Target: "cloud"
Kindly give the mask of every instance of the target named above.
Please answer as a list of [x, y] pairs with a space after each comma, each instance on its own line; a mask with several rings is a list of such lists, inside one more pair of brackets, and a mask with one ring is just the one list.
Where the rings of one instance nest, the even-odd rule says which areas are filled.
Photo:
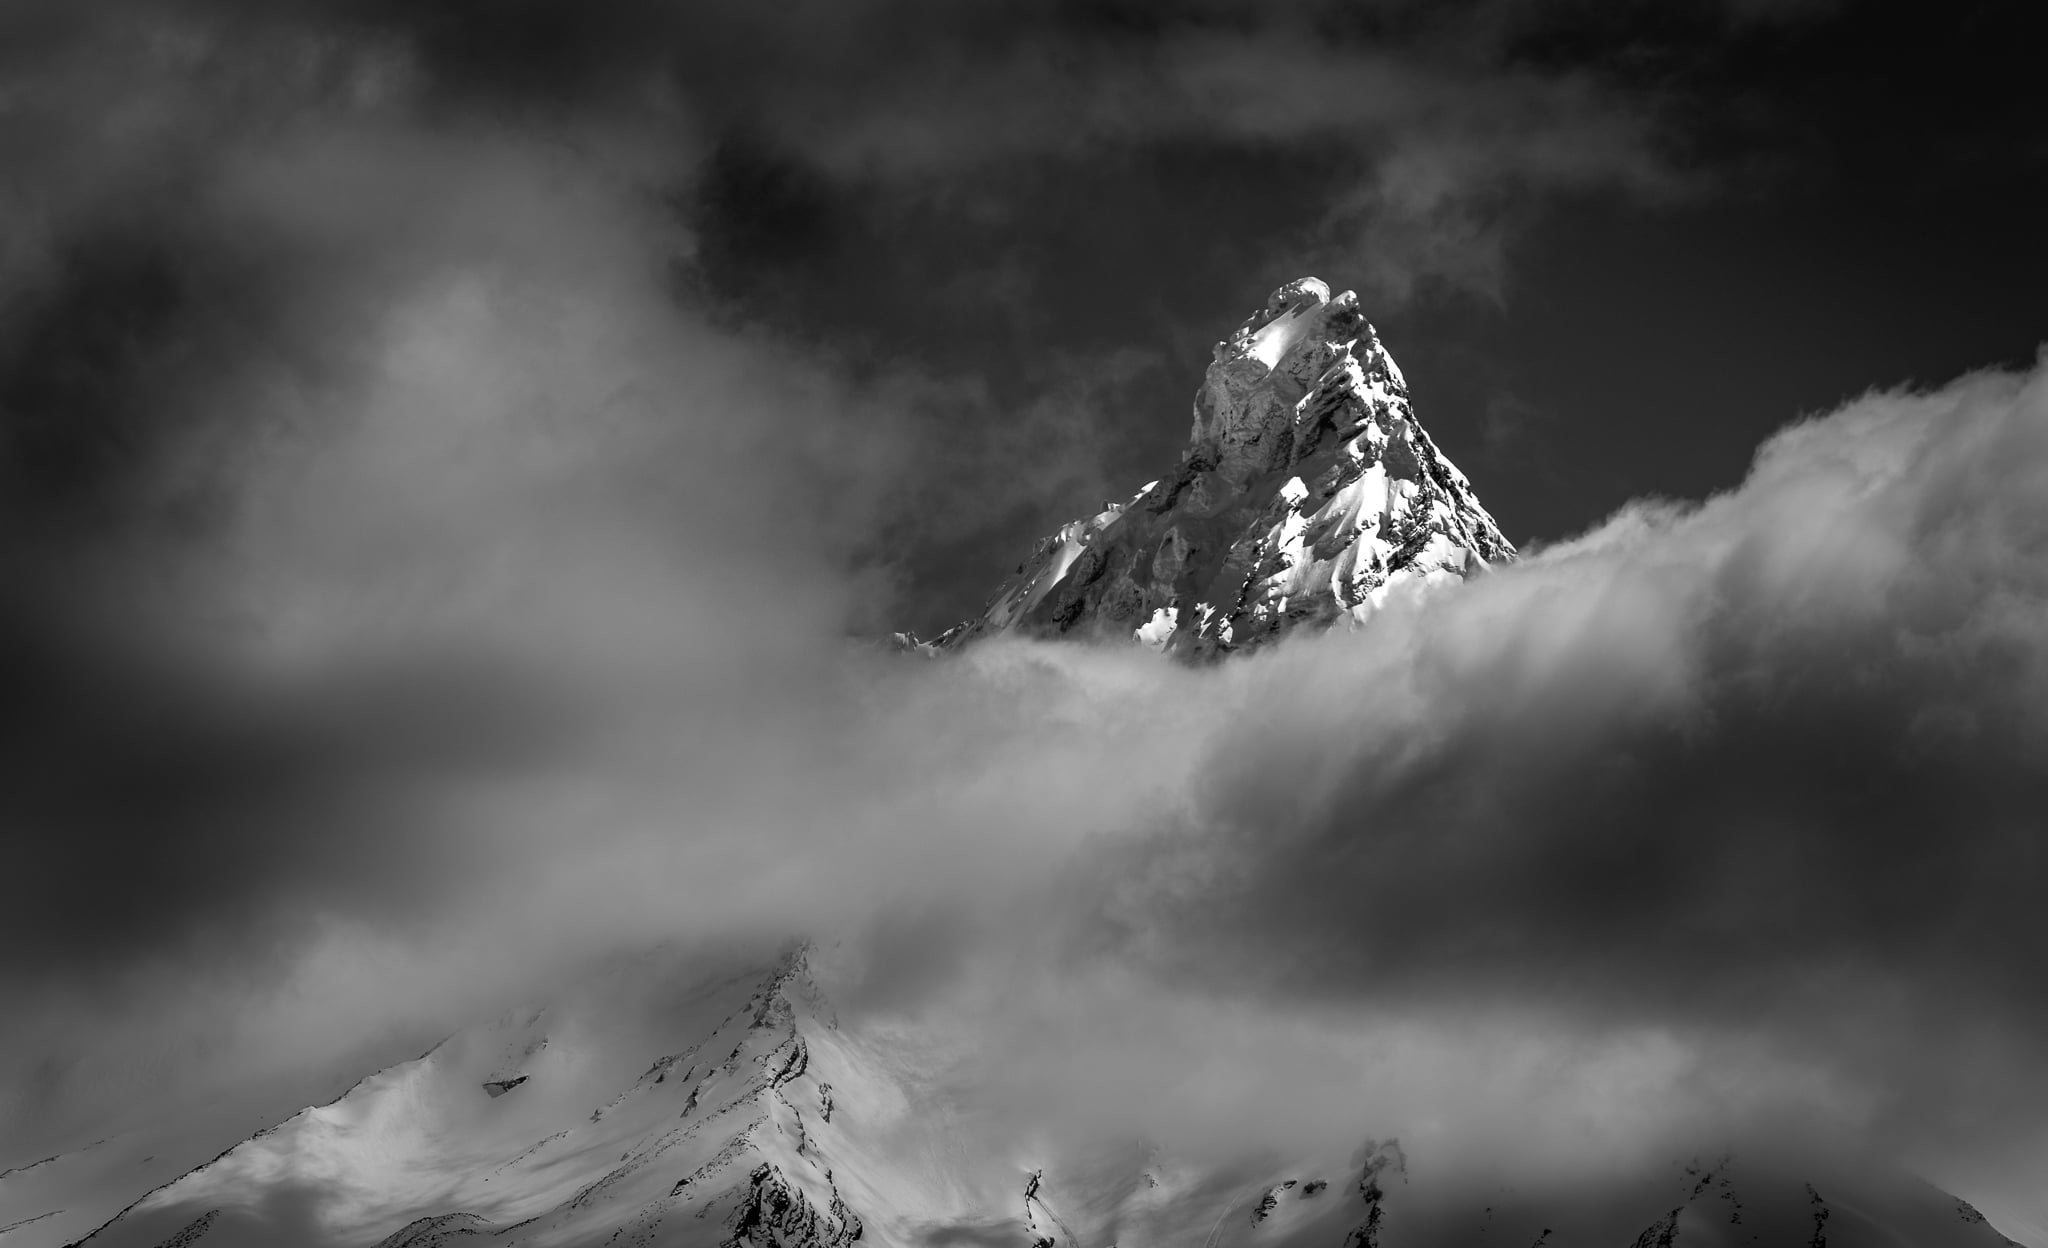
[[2038, 842], [2048, 533], [2048, 369], [1968, 376], [1935, 391], [1874, 393], [1774, 436], [1741, 486], [1699, 505], [1639, 502], [1597, 529], [1485, 579], [1388, 611], [1363, 630], [1302, 640], [1207, 671], [1184, 671], [1116, 652], [1000, 644], [908, 679], [938, 699], [878, 739], [948, 744], [920, 781], [883, 799], [905, 847], [930, 834], [953, 867], [873, 908], [841, 971], [854, 1015], [912, 1018], [954, 1044], [948, 1089], [996, 1149], [1135, 1133], [1218, 1164], [1254, 1153], [1331, 1150], [1373, 1123], [1469, 1183], [1633, 1183], [1664, 1159], [1734, 1140], [1766, 1156], [1796, 1139], [1821, 1152], [1772, 1163], [1823, 1167], [1856, 1147], [1910, 1163], [2008, 1218], [2040, 1217], [2027, 1174], [2041, 1155], [2048, 1025], [2033, 994], [2048, 954], [2029, 917], [2044, 867]]
[[[512, 796], [560, 779], [621, 725], [614, 692], [658, 670], [665, 697], [690, 700], [700, 734], [744, 720], [758, 694], [806, 673], [764, 657], [832, 647], [880, 591], [850, 565], [907, 450], [837, 376], [748, 331], [719, 327], [671, 281], [693, 244], [659, 193], [697, 151], [617, 110], [519, 124], [473, 109], [438, 111], [410, 46], [287, 20], [238, 26], [195, 6], [152, 13], [13, 13], [51, 54], [23, 78], [0, 123], [22, 176], [10, 179], [0, 357], [0, 476], [4, 489], [7, 790], [0, 812], [13, 858], [37, 887], [9, 900], [0, 970], [25, 1019], [6, 1053], [8, 1119], [31, 1133], [75, 1125], [74, 1085], [100, 1107], [161, 1078], [122, 1044], [77, 1044], [106, 1019], [154, 1018], [166, 1052], [190, 1055], [224, 1034], [271, 1035], [241, 1007], [303, 981], [306, 966], [350, 968], [365, 958], [326, 953], [336, 930], [415, 934], [464, 889], [524, 877]], [[82, 1057], [77, 1085], [45, 1077]]]
[[[848, 1012], [957, 1029], [957, 1079], [998, 1122], [1049, 1132], [1153, 1130], [1194, 1151], [1346, 1141], [1375, 1113], [1490, 1166], [1535, 1156], [1559, 1114], [1578, 1113], [1582, 1162], [1595, 1168], [1695, 1127], [1807, 1109], [1983, 1184], [2037, 1146], [2042, 1102], [2040, 771], [2048, 437], [2042, 370], [1866, 398], [1773, 438], [1743, 485], [1698, 507], [1645, 503], [1498, 576], [1384, 614], [1370, 627], [1199, 672], [1121, 651], [1000, 644], [929, 666], [843, 644], [886, 612], [889, 542], [938, 543], [928, 518], [982, 492], [1029, 506], [1010, 466], [1044, 438], [1076, 491], [1136, 487], [1092, 477], [1093, 424], [1153, 362], [1113, 356], [991, 438], [983, 421], [935, 449], [933, 413], [1010, 409], [992, 386], [852, 363], [736, 321], [688, 281], [703, 241], [673, 209], [734, 117], [789, 132], [838, 97], [873, 31], [818, 8], [818, 38], [792, 41], [753, 95], [755, 18], [728, 13], [694, 52], [662, 10], [399, 10], [307, 5], [243, 29], [238, 6], [175, 7], [118, 33], [51, 8], [57, 54], [0, 113], [10, 157], [39, 176], [8, 181], [4, 374], [8, 540], [4, 819], [24, 888], [0, 917], [11, 1011], [1, 1115], [24, 1140], [75, 1135], [157, 1082], [192, 1089], [336, 1055], [388, 1029], [452, 1024], [586, 957], [649, 941], [843, 936]], [[1504, 185], [1655, 185], [1644, 129], [1582, 81], [1346, 44], [1311, 48], [1280, 18], [1232, 44], [1172, 23], [1140, 54], [992, 37], [965, 96], [908, 72], [788, 144], [832, 178], [935, 186], [1028, 156], [1198, 137], [1347, 148], [1330, 230], [1392, 231], [1380, 284], [1498, 276], [1488, 201]], [[972, 43], [943, 22], [905, 51], [913, 67]], [[1301, 1069], [1369, 1072], [1341, 1096], [1295, 1078]]]
[[1754, 1045], [1829, 1086], [1830, 1113], [1893, 1145], [1979, 1166], [2038, 1148], [2048, 1088], [2038, 1077], [2048, 1026], [2029, 987], [2048, 969], [2048, 944], [2024, 917], [2042, 883], [2043, 716], [2048, 374], [1978, 374], [1931, 393], [1875, 393], [1767, 441], [1744, 485], [1698, 506], [1643, 504], [1506, 572], [1341, 634], [1235, 666], [1222, 682], [1237, 710], [1202, 748], [1201, 783], [1183, 812], [1085, 869], [1098, 886], [1092, 939], [1181, 983], [1279, 1001], [1336, 1000], [1424, 1014], [1479, 1001], [1616, 1035], [1666, 1028], [1692, 1046]]
[[[1888, 967], [1927, 957], [1971, 963], [1967, 980], [2031, 966], [2037, 942], [1952, 931], [1930, 946], [1914, 912], [1938, 924], [1983, 901], [1993, 911], [2027, 852], [2024, 822], [2043, 668], [2026, 639], [2041, 607], [2034, 489], [2042, 452], [2039, 379], [1986, 374], [1932, 395], [1876, 394], [1767, 442], [1747, 483], [1697, 508], [1638, 504], [1600, 529], [1456, 597], [1376, 627], [1370, 644], [1328, 644], [1276, 659], [1258, 677], [1266, 704], [1292, 708], [1280, 722], [1255, 722], [1219, 754], [1216, 811], [1263, 863], [1330, 856], [1316, 878], [1361, 904], [1292, 910], [1342, 923], [1364, 984], [1385, 948], [1389, 983], [1405, 965], [1431, 975], [1439, 958], [1518, 974], [1518, 958], [1543, 959], [1545, 941], [1602, 958], [1630, 1000], [1654, 1000], [1655, 981], [1626, 973], [1638, 963], [1677, 971], [1675, 995], [1711, 999], [1729, 940], [1821, 958], [1863, 954]], [[1451, 897], [1493, 914], [1498, 932], [1461, 931], [1464, 947], [1439, 946], [1421, 916]], [[1315, 698], [1333, 663], [1368, 697]], [[1634, 928], [1652, 918], [1669, 943]]]
[[1229, 22], [1163, 20], [1143, 35], [1030, 22], [993, 39], [977, 19], [914, 22], [924, 33], [889, 51], [917, 69], [894, 74], [888, 90], [856, 88], [854, 107], [834, 107], [869, 48], [854, 42], [834, 72], [807, 76], [767, 94], [754, 121], [822, 168], [851, 183], [879, 182], [919, 196], [964, 194], [1020, 163], [1077, 162], [1181, 146], [1284, 150], [1329, 170], [1328, 207], [1300, 223], [1283, 210], [1269, 224], [1296, 266], [1308, 260], [1345, 273], [1379, 307], [1406, 301], [1422, 281], [1500, 297], [1504, 245], [1525, 200], [1562, 192], [1615, 191], [1658, 198], [1678, 193], [1685, 182], [1660, 153], [1651, 101], [1617, 98], [1583, 75], [1511, 65], [1498, 46], [1499, 28], [1484, 9], [1428, 22], [1318, 22], [1313, 5], [1238, 11]]

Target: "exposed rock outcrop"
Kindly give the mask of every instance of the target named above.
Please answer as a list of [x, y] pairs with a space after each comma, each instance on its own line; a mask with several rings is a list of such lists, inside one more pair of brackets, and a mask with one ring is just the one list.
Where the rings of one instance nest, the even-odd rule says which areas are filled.
[[1187, 658], [1207, 657], [1264, 643], [1295, 629], [1362, 621], [1402, 588], [1457, 581], [1514, 557], [1515, 552], [1462, 475], [1415, 420], [1405, 380], [1349, 291], [1333, 296], [1317, 278], [1302, 278], [1276, 290], [1265, 308], [1215, 348], [1215, 357], [1196, 395], [1189, 443], [1176, 470], [1141, 489], [1131, 501], [1071, 522], [1043, 541], [979, 615], [926, 644], [903, 636], [900, 650], [950, 649], [991, 634], [1121, 636]]
[[1380, 1248], [1380, 1230], [1384, 1215], [1383, 1204], [1387, 1195], [1383, 1180], [1405, 1177], [1407, 1160], [1397, 1140], [1389, 1139], [1383, 1142], [1369, 1139], [1361, 1151], [1362, 1166], [1358, 1189], [1366, 1207], [1364, 1219], [1350, 1230], [1344, 1242], [1345, 1248]]
[[750, 1173], [749, 1185], [729, 1223], [732, 1232], [723, 1248], [845, 1248], [862, 1237], [863, 1222], [842, 1202], [835, 1187], [829, 1207], [821, 1211], [774, 1166], [763, 1162]]

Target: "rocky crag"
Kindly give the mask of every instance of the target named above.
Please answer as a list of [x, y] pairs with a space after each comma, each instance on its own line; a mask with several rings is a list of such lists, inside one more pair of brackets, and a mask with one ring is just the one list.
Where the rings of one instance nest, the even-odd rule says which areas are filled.
[[1415, 418], [1403, 375], [1349, 291], [1335, 295], [1316, 278], [1303, 278], [1276, 289], [1265, 307], [1220, 344], [1195, 399], [1190, 441], [1175, 471], [1142, 487], [1131, 501], [1069, 523], [1042, 541], [980, 613], [917, 648], [944, 651], [1005, 631], [1037, 636], [1127, 637], [1182, 658], [1207, 658], [1260, 645], [1295, 630], [1363, 622], [1393, 594], [1466, 578], [1515, 557], [1515, 551], [1462, 475]]

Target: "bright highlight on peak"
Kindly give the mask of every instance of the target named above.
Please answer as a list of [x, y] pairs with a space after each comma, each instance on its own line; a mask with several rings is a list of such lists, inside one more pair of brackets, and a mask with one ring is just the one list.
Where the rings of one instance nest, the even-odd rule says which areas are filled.
[[1299, 630], [1362, 625], [1393, 596], [1454, 582], [1514, 558], [1515, 552], [1458, 468], [1436, 446], [1414, 416], [1403, 376], [1349, 290], [1335, 296], [1317, 277], [1285, 283], [1216, 350], [1195, 399], [1189, 442], [1176, 469], [1143, 488], [1132, 501], [1072, 522], [1041, 542], [977, 617], [949, 630], [931, 643], [944, 650], [1000, 633], [1129, 639], [1179, 658], [1207, 659], [1264, 645]]

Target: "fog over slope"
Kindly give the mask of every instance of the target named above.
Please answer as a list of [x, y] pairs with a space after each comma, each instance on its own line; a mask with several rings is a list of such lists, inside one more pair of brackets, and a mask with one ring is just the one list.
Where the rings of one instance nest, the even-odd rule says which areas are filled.
[[1374, 1130], [1481, 1182], [1596, 1176], [1693, 1139], [1836, 1130], [1923, 1170], [2031, 1242], [2048, 1243], [2048, 1034], [2041, 828], [2048, 752], [2048, 367], [1870, 394], [1773, 436], [1744, 480], [1699, 506], [1649, 501], [1456, 590], [1216, 668], [1188, 669], [1136, 649], [995, 640], [942, 663], [909, 662], [854, 641], [890, 619], [890, 542], [947, 520], [900, 504], [954, 455], [897, 400], [926, 379], [860, 371], [726, 318], [676, 278], [695, 246], [659, 193], [694, 166], [675, 130], [471, 109], [397, 45], [260, 22], [231, 36], [203, 5], [121, 27], [134, 106], [111, 106], [84, 58], [54, 58], [0, 112], [0, 135], [42, 174], [6, 187], [3, 671], [11, 893], [0, 913], [0, 1168], [261, 1093], [265, 1108], [214, 1127], [220, 1146], [593, 958], [658, 942], [756, 951], [800, 932], [833, 949], [844, 1016], [946, 1037], [944, 1080], [987, 1132], [1064, 1139], [1130, 1131], [1214, 1160], [1276, 1147], [1346, 1150]]

